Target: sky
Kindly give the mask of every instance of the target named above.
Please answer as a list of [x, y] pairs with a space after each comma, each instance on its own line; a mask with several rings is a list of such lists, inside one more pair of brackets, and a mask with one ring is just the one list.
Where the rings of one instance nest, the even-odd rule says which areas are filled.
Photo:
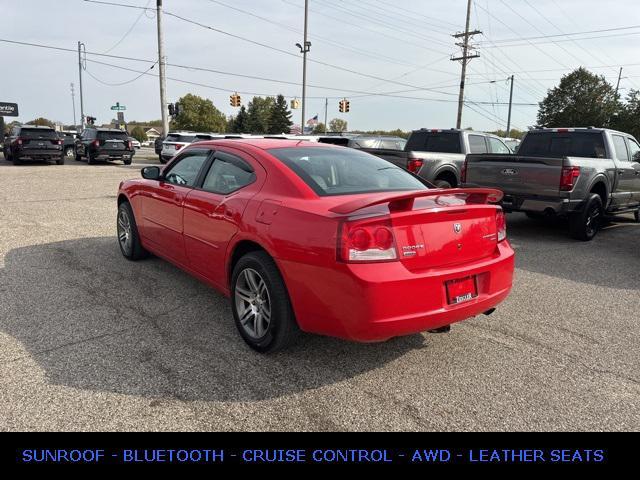
[[[317, 115], [323, 122], [328, 101], [328, 119], [343, 118], [352, 130], [438, 128], [455, 127], [461, 64], [450, 59], [461, 52], [452, 35], [464, 30], [467, 0], [309, 0], [309, 39], [312, 43], [307, 70], [307, 119]], [[117, 102], [126, 107], [126, 120], [146, 121], [161, 118], [157, 59], [156, 0], [103, 0], [111, 3], [152, 8], [144, 10], [77, 0], [0, 0], [0, 102], [19, 103], [20, 122], [42, 117], [68, 124], [73, 123], [72, 82], [75, 89], [76, 123], [80, 113], [77, 43], [84, 42], [88, 54], [83, 78], [85, 114], [97, 117], [98, 124], [109, 122], [114, 116], [109, 108]], [[463, 125], [480, 131], [506, 128], [509, 96], [509, 76], [514, 75], [512, 127], [523, 129], [535, 124], [538, 101], [570, 71], [582, 65], [603, 76], [615, 86], [622, 65], [621, 94], [640, 87], [640, 0], [473, 0], [470, 28], [482, 31], [473, 38], [478, 56], [469, 62]], [[164, 16], [168, 101], [172, 103], [188, 92], [207, 97], [228, 116], [238, 111], [229, 105], [229, 95], [239, 91], [245, 106], [254, 94], [302, 98], [302, 57], [296, 43], [303, 42], [304, 0], [164, 0]], [[8, 43], [2, 40], [38, 44], [72, 50], [62, 51]], [[343, 97], [350, 99], [350, 113], [338, 113], [338, 101]], [[301, 110], [293, 110], [293, 122], [300, 124]]]

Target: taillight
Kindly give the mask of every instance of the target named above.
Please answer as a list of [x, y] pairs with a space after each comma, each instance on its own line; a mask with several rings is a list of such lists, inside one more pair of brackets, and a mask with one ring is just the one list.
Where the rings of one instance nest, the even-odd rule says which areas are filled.
[[423, 159], [409, 158], [407, 160], [407, 170], [412, 173], [417, 174], [420, 170], [424, 163]]
[[392, 261], [398, 259], [395, 239], [389, 218], [383, 219], [348, 222], [341, 224], [337, 250], [338, 260], [348, 263], [366, 263]]
[[575, 186], [580, 175], [580, 167], [563, 167], [562, 169], [560, 183], [560, 191], [571, 191]]
[[496, 217], [497, 237], [497, 241], [500, 242], [505, 240], [507, 236], [506, 222], [506, 218], [504, 212], [501, 208], [498, 208], [496, 212]]
[[131, 141], [129, 141], [128, 144], [128, 149], [131, 150], [133, 149], [133, 145]]
[[96, 139], [92, 143], [93, 146], [97, 148], [98, 147], [100, 146], [100, 141]]
[[23, 143], [23, 139], [21, 138], [17, 138], [16, 142], [17, 142], [18, 145], [22, 145]]
[[466, 158], [462, 166], [460, 176], [460, 180], [461, 184], [462, 184], [466, 183], [467, 179], [467, 172], [468, 162]]
[[175, 146], [175, 150], [177, 151], [181, 149], [183, 145], [177, 144]]

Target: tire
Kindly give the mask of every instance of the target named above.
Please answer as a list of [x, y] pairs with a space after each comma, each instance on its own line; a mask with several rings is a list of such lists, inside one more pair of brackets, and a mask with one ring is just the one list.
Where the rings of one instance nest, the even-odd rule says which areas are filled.
[[62, 156], [58, 159], [56, 159], [56, 164], [59, 165], [64, 165], [65, 163], [65, 156]]
[[130, 204], [125, 201], [118, 206], [117, 223], [118, 242], [122, 255], [129, 260], [134, 261], [140, 260], [149, 256], [148, 251], [144, 249], [141, 243], [134, 215]]
[[[261, 353], [272, 353], [283, 349], [292, 344], [300, 333], [283, 279], [273, 259], [264, 252], [251, 252], [241, 258], [234, 268], [231, 281], [231, 306], [236, 326], [242, 338], [253, 349]], [[264, 317], [270, 311], [268, 320]]]
[[634, 218], [637, 223], [640, 223], [640, 209], [634, 212]]
[[71, 160], [75, 158], [77, 161], [77, 156], [75, 153], [75, 149], [72, 147], [66, 147], [64, 151], [64, 159], [67, 159]]
[[14, 155], [10, 155], [11, 160], [14, 165], [18, 165], [22, 164], [22, 162], [19, 157], [15, 157]]
[[443, 179], [436, 179], [434, 182], [434, 184], [437, 188], [448, 189], [452, 188], [452, 184], [448, 181]]
[[95, 158], [93, 158], [91, 151], [88, 151], [86, 156], [88, 165], [94, 165], [96, 162]]
[[590, 194], [582, 211], [577, 213], [572, 214], [569, 218], [570, 235], [574, 238], [583, 241], [591, 241], [596, 235], [602, 223], [604, 215], [604, 210], [602, 200], [600, 196], [596, 194]]
[[128, 158], [130, 159], [123, 159], [124, 166], [125, 165], [131, 165], [132, 163], [132, 158]]
[[167, 160], [166, 160], [161, 157], [160, 156], [160, 160], [159, 158], [161, 164], [166, 164], [167, 162]]
[[75, 160], [79, 162], [82, 161], [82, 156], [80, 154], [76, 153], [75, 156]]

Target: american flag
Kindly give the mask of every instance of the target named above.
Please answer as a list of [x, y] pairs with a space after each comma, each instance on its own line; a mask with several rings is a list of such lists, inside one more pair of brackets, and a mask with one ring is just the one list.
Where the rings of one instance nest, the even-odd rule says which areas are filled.
[[290, 130], [290, 134], [297, 135], [301, 135], [302, 133], [302, 129], [299, 125], [295, 124], [297, 125], [293, 125]]
[[318, 125], [318, 115], [316, 114], [317, 115], [307, 121], [307, 125], [311, 126], [315, 126]]

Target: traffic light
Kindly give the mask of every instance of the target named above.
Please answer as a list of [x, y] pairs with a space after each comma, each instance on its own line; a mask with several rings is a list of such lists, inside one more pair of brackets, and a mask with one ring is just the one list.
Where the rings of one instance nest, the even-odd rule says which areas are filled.
[[339, 101], [339, 112], [343, 113], [351, 111], [350, 110], [350, 102], [346, 98]]
[[174, 105], [174, 111], [176, 116], [180, 115], [181, 111], [181, 107], [180, 103], [177, 103], [177, 101]]
[[240, 107], [241, 105], [241, 97], [237, 92], [230, 96], [230, 105], [233, 107]]
[[169, 104], [168, 107], [169, 115], [173, 117], [174, 115], [175, 117], [175, 111], [174, 104]]
[[96, 118], [91, 116], [87, 116], [86, 118], [87, 124], [92, 125], [94, 125], [95, 124]]
[[345, 99], [344, 102], [345, 107], [345, 111], [347, 114], [350, 110], [350, 101]]
[[339, 103], [339, 112], [342, 113], [345, 111], [345, 102], [344, 100], [340, 100]]

